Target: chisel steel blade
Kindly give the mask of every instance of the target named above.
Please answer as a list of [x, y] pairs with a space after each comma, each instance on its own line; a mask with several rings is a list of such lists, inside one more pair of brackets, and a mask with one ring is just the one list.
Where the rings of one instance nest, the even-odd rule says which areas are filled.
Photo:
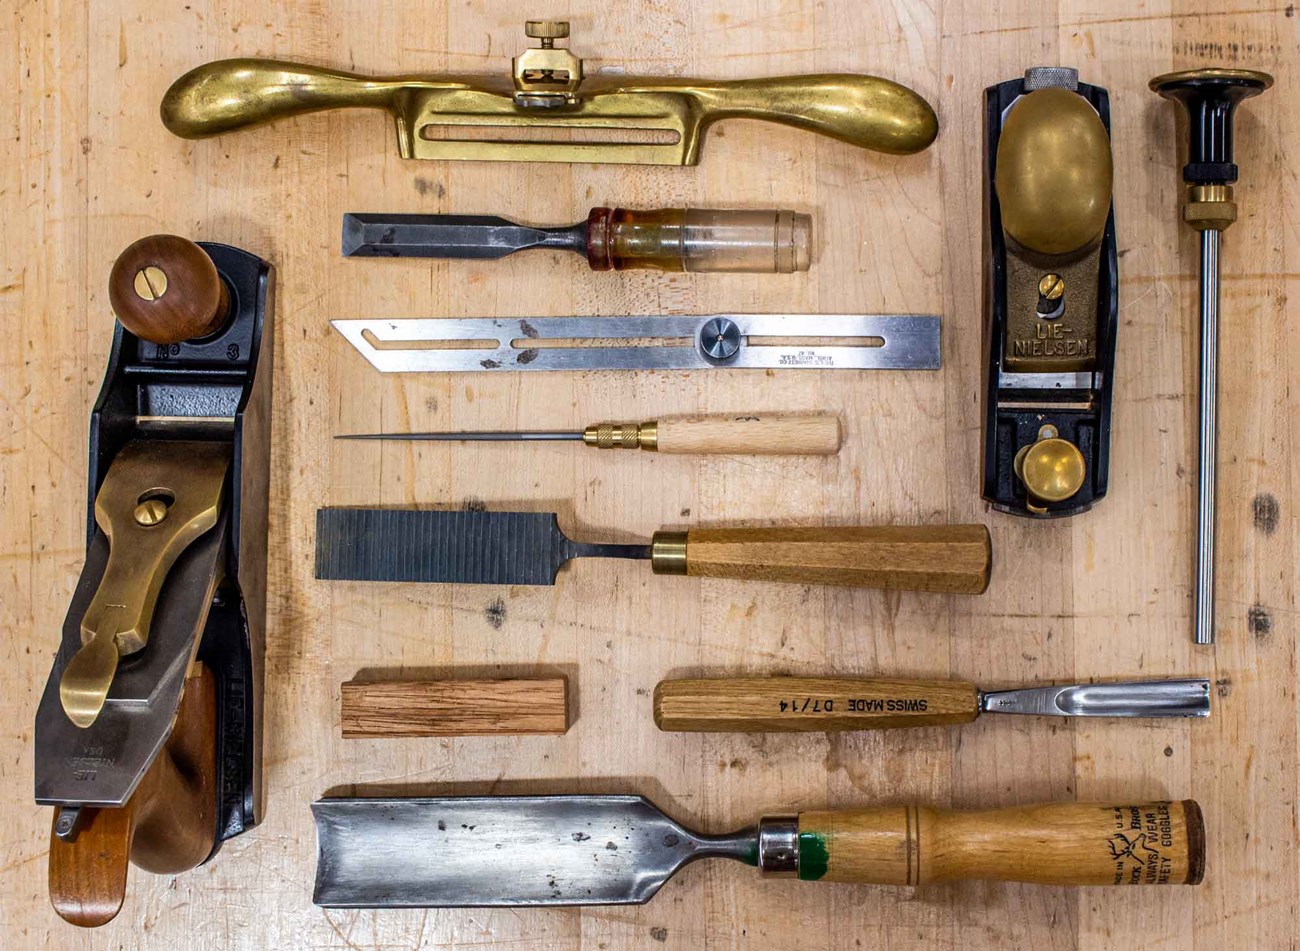
[[426, 511], [403, 509], [323, 508], [317, 511], [316, 578], [330, 580], [524, 585], [552, 585], [561, 566], [574, 557], [650, 558], [648, 545], [590, 544], [571, 540], [560, 530], [555, 513], [456, 511]]
[[344, 215], [342, 229], [342, 254], [349, 257], [415, 257], [453, 259], [496, 259], [527, 248], [554, 248], [586, 253], [585, 225], [554, 228], [539, 228], [519, 224], [497, 216], [348, 213]]
[[640, 796], [526, 796], [432, 798], [324, 799], [312, 804], [318, 836], [318, 864], [313, 901], [324, 907], [462, 907], [516, 905], [627, 904], [646, 902], [683, 864], [708, 854], [744, 858], [757, 845], [752, 833], [718, 837], [700, 836], [682, 827]]

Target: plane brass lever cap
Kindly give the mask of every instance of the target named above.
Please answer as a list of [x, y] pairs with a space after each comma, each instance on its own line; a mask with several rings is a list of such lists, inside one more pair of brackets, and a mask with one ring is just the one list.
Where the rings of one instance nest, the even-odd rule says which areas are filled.
[[1074, 496], [1082, 486], [1086, 477], [1086, 464], [1081, 451], [1072, 442], [1059, 437], [1054, 427], [1044, 426], [1037, 441], [1021, 448], [1015, 457], [1013, 466], [1016, 475], [1024, 484], [1030, 499], [1030, 508], [1045, 512], [1048, 504], [1064, 501]]
[[125, 249], [115, 262], [109, 277], [109, 299], [113, 312], [125, 328], [143, 340], [158, 344], [172, 344], [214, 334], [226, 323], [230, 311], [229, 294], [211, 258], [195, 243], [179, 236], [162, 234], [141, 238]]

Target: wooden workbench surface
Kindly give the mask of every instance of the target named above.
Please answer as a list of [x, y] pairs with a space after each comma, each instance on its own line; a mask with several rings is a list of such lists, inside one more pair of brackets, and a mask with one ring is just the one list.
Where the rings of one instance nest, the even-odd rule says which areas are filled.
[[[940, 2], [833, 0], [763, 4], [668, 0], [644, 4], [379, 3], [343, 0], [145, 2], [51, 0], [0, 9], [0, 585], [0, 945], [9, 948], [521, 948], [1280, 949], [1297, 941], [1296, 513], [1300, 348], [1295, 333], [1300, 135], [1294, 97], [1298, 20], [1286, 3]], [[32, 720], [84, 552], [86, 427], [112, 333], [105, 278], [128, 242], [155, 231], [238, 244], [278, 267], [266, 701], [267, 819], [205, 867], [168, 879], [135, 871], [117, 921], [92, 935], [63, 924], [46, 903], [45, 868], [51, 811], [32, 804]], [[327, 791], [643, 791], [687, 823], [727, 831], [770, 811], [912, 801], [973, 807], [1061, 799], [1199, 798], [1209, 825], [1208, 875], [1200, 888], [1089, 890], [974, 884], [913, 890], [766, 882], [733, 862], [689, 866], [647, 906], [547, 911], [322, 911], [310, 903], [316, 849], [308, 803]], [[942, 133], [927, 153], [893, 159], [775, 126], [729, 121], [710, 131], [699, 168], [420, 163], [398, 159], [389, 118], [377, 112], [336, 112], [193, 144], [170, 136], [157, 119], [161, 92], [189, 67], [228, 55], [272, 56], [368, 72], [507, 72], [526, 16], [568, 16], [589, 70], [728, 77], [859, 69], [907, 83], [936, 105]], [[1071, 65], [1112, 94], [1121, 314], [1110, 495], [1089, 514], [1049, 525], [989, 513], [979, 499], [982, 89], [1042, 63]], [[312, 579], [314, 510], [325, 504], [556, 505], [563, 523], [622, 541], [668, 525], [984, 521], [994, 535], [994, 581], [984, 597], [922, 596], [652, 577], [642, 564], [572, 563], [552, 589], [327, 584]], [[388, 376], [375, 373], [327, 324], [337, 317], [699, 313], [723, 310], [942, 313], [945, 367], [940, 373], [749, 372]], [[986, 686], [1137, 675], [1210, 675], [1216, 708], [1209, 722], [1078, 722], [988, 716], [966, 727], [881, 734], [718, 736], [660, 734], [651, 720], [651, 691], [661, 677], [734, 672], [962, 677]], [[595, 205], [788, 207], [814, 214], [817, 248], [811, 272], [793, 276], [596, 274], [574, 256], [538, 252], [493, 263], [341, 260], [339, 218], [346, 211], [496, 213], [547, 224], [577, 220]], [[1269, 69], [1279, 87], [1242, 109], [1237, 127], [1242, 217], [1224, 240], [1218, 645], [1193, 649], [1189, 622], [1195, 434], [1196, 237], [1180, 223], [1176, 111], [1145, 88], [1153, 74], [1205, 64]], [[334, 443], [335, 432], [416, 428], [562, 428], [612, 417], [818, 409], [842, 415], [848, 442], [838, 458], [786, 460], [599, 453], [570, 445], [457, 447]], [[408, 676], [568, 675], [577, 719], [566, 737], [341, 740], [338, 685], [360, 672], [402, 669]]]

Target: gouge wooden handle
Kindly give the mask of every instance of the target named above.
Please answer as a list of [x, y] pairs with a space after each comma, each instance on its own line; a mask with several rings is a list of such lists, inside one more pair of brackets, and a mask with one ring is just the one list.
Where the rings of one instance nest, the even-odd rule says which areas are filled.
[[927, 148], [937, 135], [938, 123], [933, 109], [921, 96], [904, 86], [879, 77], [849, 74], [815, 74], [811, 75], [755, 79], [700, 84], [690, 90], [701, 105], [703, 126], [723, 118], [748, 118], [780, 123], [831, 137], [859, 147], [892, 154], [911, 154]]
[[803, 879], [872, 884], [918, 885], [955, 880], [989, 879], [1052, 885], [1116, 885], [1199, 884], [1204, 873], [1205, 833], [1200, 807], [1193, 800], [1128, 804], [1062, 803], [969, 812], [910, 807], [802, 813], [798, 818], [798, 876]]
[[883, 526], [879, 527], [698, 529], [683, 533], [656, 532], [652, 542], [651, 561], [655, 573], [809, 584], [837, 585], [934, 592], [981, 594], [987, 587], [991, 563], [991, 542], [986, 528], [980, 525], [940, 525], [932, 526]]
[[183, 138], [196, 139], [230, 132], [282, 118], [325, 109], [355, 107], [394, 108], [398, 93], [410, 84], [406, 79], [377, 80], [339, 71], [274, 60], [245, 58], [221, 60], [200, 66], [177, 79], [163, 97], [160, 112], [166, 129]]
[[864, 730], [971, 722], [979, 713], [979, 695], [975, 684], [951, 681], [895, 680], [785, 677], [666, 680], [656, 686], [653, 705], [655, 722], [661, 730], [693, 732], [806, 732]]

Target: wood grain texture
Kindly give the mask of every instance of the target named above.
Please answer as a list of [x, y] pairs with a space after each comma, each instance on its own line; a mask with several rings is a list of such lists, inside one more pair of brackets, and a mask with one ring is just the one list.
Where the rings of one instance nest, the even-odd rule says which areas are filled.
[[[664, 0], [613, 5], [569, 0], [533, 14], [509, 3], [203, 0], [51, 0], [0, 5], [0, 214], [0, 598], [9, 635], [0, 639], [0, 785], [9, 815], [0, 831], [0, 947], [69, 949], [490, 948], [602, 951], [817, 947], [901, 951], [1278, 949], [1295, 941], [1300, 874], [1295, 858], [1300, 707], [1295, 690], [1300, 449], [1300, 291], [1297, 77], [1300, 21], [1284, 3], [912, 0]], [[160, 231], [239, 245], [277, 265], [264, 822], [199, 869], [169, 877], [133, 871], [123, 913], [96, 934], [79, 933], [56, 917], [45, 894], [50, 811], [32, 803], [32, 720], [85, 549], [86, 428], [113, 331], [105, 289], [112, 261], [132, 240]], [[392, 791], [419, 793], [641, 792], [699, 829], [725, 833], [774, 810], [918, 803], [960, 806], [1195, 797], [1205, 808], [1209, 875], [1198, 889], [1046, 889], [1013, 883], [927, 885], [916, 892], [763, 880], [730, 863], [693, 863], [645, 906], [578, 910], [322, 911], [309, 904], [315, 853], [308, 803], [325, 792]], [[398, 159], [389, 117], [369, 110], [313, 115], [214, 140], [179, 141], [156, 118], [162, 92], [189, 68], [222, 56], [270, 56], [365, 72], [507, 72], [527, 15], [567, 16], [588, 69], [730, 78], [842, 70], [870, 71], [912, 86], [937, 107], [942, 133], [926, 153], [891, 159], [779, 126], [727, 120], [711, 128], [696, 169], [407, 162]], [[1041, 62], [1070, 65], [1111, 93], [1121, 291], [1109, 494], [1090, 513], [1048, 524], [987, 512], [979, 499], [982, 90]], [[322, 505], [570, 505], [574, 525], [613, 526], [642, 539], [664, 525], [987, 522], [998, 560], [988, 593], [962, 597], [710, 580], [675, 586], [634, 566], [584, 559], [540, 589], [324, 584], [312, 579], [314, 510]], [[940, 312], [945, 362], [941, 372], [378, 375], [330, 331], [328, 318], [726, 312]], [[1132, 676], [1212, 676], [1217, 696], [1209, 721], [1056, 722], [986, 716], [960, 729], [743, 736], [661, 733], [650, 715], [655, 683], [704, 673], [951, 677], [981, 683], [1047, 683]], [[813, 267], [797, 275], [593, 273], [579, 256], [536, 252], [495, 262], [362, 261], [339, 258], [340, 216], [358, 210], [506, 215], [537, 223], [580, 220], [592, 206], [788, 208], [814, 216]], [[1182, 124], [1145, 83], [1159, 72], [1214, 63], [1272, 70], [1278, 86], [1240, 108], [1236, 141], [1240, 219], [1223, 237], [1218, 644], [1205, 650], [1190, 645], [1196, 382], [1196, 237], [1179, 219]], [[560, 742], [502, 738], [352, 742], [339, 737], [337, 684], [363, 669], [402, 669], [405, 677], [508, 676], [543, 665], [569, 667], [575, 723]], [[836, 413], [844, 423], [844, 448], [833, 457], [695, 457], [548, 446], [342, 445], [335, 432], [569, 427], [581, 420], [752, 413]]]
[[567, 681], [562, 678], [425, 681], [351, 681], [341, 684], [342, 737], [347, 738], [376, 738], [501, 735], [563, 735], [568, 729]]
[[655, 721], [661, 730], [697, 732], [802, 732], [866, 730], [968, 723], [979, 715], [979, 695], [975, 684], [947, 681], [804, 677], [763, 677], [755, 678], [704, 678], [661, 681], [655, 688], [653, 709]]
[[799, 814], [800, 878], [853, 883], [924, 885], [937, 882], [988, 879], [1048, 885], [1106, 886], [1200, 884], [1205, 867], [1205, 836], [1203, 815], [1196, 801], [1126, 804], [1055, 803], [990, 810], [959, 811], [920, 807], [807, 812]]
[[825, 415], [796, 417], [792, 416], [735, 415], [730, 417], [682, 418], [657, 421], [657, 451], [669, 454], [693, 453], [771, 455], [834, 455], [842, 445], [841, 426], [838, 417]]
[[838, 585], [910, 591], [979, 594], [988, 588], [991, 566], [990, 538], [983, 525], [937, 525], [805, 528], [798, 527], [718, 529], [694, 529], [687, 532], [686, 573], [692, 576], [805, 584]]

